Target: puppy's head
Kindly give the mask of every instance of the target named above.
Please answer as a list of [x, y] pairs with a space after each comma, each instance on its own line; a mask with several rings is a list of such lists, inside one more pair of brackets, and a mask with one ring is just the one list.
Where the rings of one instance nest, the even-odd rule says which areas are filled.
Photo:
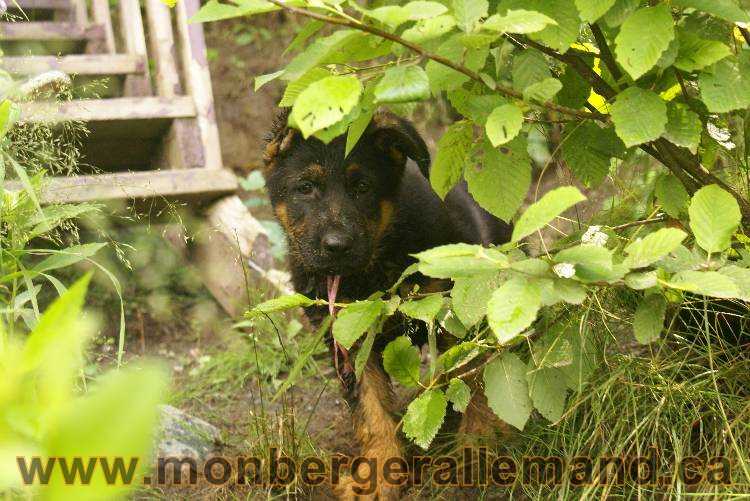
[[288, 112], [282, 112], [277, 119], [266, 149], [264, 173], [274, 211], [287, 236], [290, 258], [307, 273], [330, 276], [337, 275], [349, 276], [364, 272], [376, 260], [384, 238], [392, 228], [397, 194], [408, 158], [413, 159], [426, 176], [429, 168], [429, 153], [424, 142], [410, 123], [390, 113], [377, 113], [355, 147], [345, 158], [346, 136], [339, 136], [327, 145], [315, 138], [303, 139], [299, 132], [286, 126]]

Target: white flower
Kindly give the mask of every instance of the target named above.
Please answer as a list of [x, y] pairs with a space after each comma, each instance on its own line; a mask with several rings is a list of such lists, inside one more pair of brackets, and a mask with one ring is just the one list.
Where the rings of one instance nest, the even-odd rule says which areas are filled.
[[591, 245], [604, 247], [607, 243], [608, 239], [608, 235], [601, 231], [601, 227], [597, 225], [594, 225], [589, 227], [582, 237], [582, 243], [586, 245]]
[[558, 264], [553, 267], [553, 271], [561, 278], [572, 278], [575, 274], [576, 270], [575, 269], [575, 265], [571, 263], [567, 263], [563, 262]]

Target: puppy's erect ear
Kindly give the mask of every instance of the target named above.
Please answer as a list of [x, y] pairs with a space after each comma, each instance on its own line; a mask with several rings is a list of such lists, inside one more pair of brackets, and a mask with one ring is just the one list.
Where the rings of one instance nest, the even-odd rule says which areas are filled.
[[405, 165], [407, 157], [415, 161], [423, 175], [429, 179], [430, 154], [424, 141], [410, 122], [389, 112], [376, 112], [366, 134], [373, 138], [374, 144], [388, 155], [399, 166]]
[[264, 163], [264, 170], [267, 174], [272, 170], [277, 158], [285, 152], [289, 150], [298, 137], [297, 131], [288, 126], [288, 118], [291, 108], [282, 108], [276, 116], [271, 130], [266, 139], [267, 143], [263, 157]]

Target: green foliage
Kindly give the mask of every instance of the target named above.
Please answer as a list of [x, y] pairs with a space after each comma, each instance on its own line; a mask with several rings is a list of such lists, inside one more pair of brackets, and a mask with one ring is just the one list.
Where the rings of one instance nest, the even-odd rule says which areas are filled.
[[447, 406], [445, 394], [440, 389], [433, 389], [423, 393], [411, 402], [408, 407], [403, 419], [403, 430], [407, 437], [423, 449], [427, 449], [437, 433], [444, 419]]
[[389, 343], [383, 353], [383, 364], [387, 373], [402, 384], [409, 387], [417, 386], [419, 382], [420, 361], [420, 357], [418, 349], [412, 345], [411, 340], [405, 336], [400, 336]]

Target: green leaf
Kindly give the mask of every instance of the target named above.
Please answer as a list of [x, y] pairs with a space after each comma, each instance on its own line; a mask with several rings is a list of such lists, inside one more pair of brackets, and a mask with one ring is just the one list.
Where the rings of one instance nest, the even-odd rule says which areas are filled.
[[679, 46], [679, 52], [674, 64], [678, 68], [684, 71], [689, 72], [700, 70], [721, 60], [731, 55], [731, 51], [728, 46], [723, 43], [712, 40], [706, 40], [687, 30], [678, 30]]
[[694, 234], [698, 245], [709, 254], [724, 251], [730, 247], [732, 235], [736, 232], [741, 220], [741, 213], [737, 202], [732, 195], [716, 185], [710, 185], [702, 188], [696, 192], [692, 199], [688, 210], [690, 218], [690, 227]]
[[92, 257], [101, 249], [108, 245], [105, 243], [92, 243], [73, 246], [57, 251], [33, 267], [32, 271], [36, 273], [42, 273], [70, 266], [83, 260]]
[[315, 301], [299, 293], [288, 295], [266, 301], [256, 306], [245, 314], [245, 318], [250, 319], [255, 317], [299, 307], [308, 307], [316, 303]]
[[382, 23], [393, 29], [397, 28], [411, 18], [411, 14], [409, 10], [403, 7], [395, 5], [389, 5], [369, 10], [364, 10], [365, 15]]
[[493, 148], [486, 140], [483, 145], [483, 158], [481, 158], [481, 167], [474, 164], [467, 166], [464, 171], [464, 176], [467, 183], [469, 192], [481, 207], [505, 221], [510, 221], [523, 202], [530, 186], [532, 165], [527, 149], [526, 137], [520, 136], [498, 149]]
[[555, 96], [559, 93], [562, 88], [562, 84], [561, 81], [555, 78], [548, 78], [528, 86], [524, 89], [523, 94], [524, 100], [528, 102], [535, 102], [543, 104], [552, 101]]
[[439, 16], [419, 21], [415, 26], [408, 29], [402, 34], [402, 38], [410, 42], [417, 44], [422, 44], [440, 37], [449, 32], [456, 26], [456, 21], [454, 17], [450, 15], [439, 15]]
[[292, 81], [300, 78], [310, 70], [324, 63], [330, 62], [333, 55], [343, 47], [361, 37], [360, 33], [354, 30], [339, 30], [328, 36], [318, 38], [302, 52], [295, 56], [293, 60], [288, 64], [282, 77], [283, 79]]
[[423, 69], [419, 66], [397, 66], [387, 70], [378, 84], [375, 89], [375, 103], [395, 103], [415, 101], [427, 99], [430, 95], [429, 78]]
[[624, 154], [625, 148], [623, 144], [617, 136], [613, 128], [602, 128], [592, 121], [567, 124], [563, 132], [563, 139], [561, 143], [562, 156], [571, 171], [579, 181], [588, 187], [595, 187], [602, 183], [609, 172], [611, 159], [615, 157], [620, 157]]
[[489, 4], [487, 0], [453, 0], [452, 3], [454, 15], [460, 28], [466, 32], [473, 32], [476, 24], [481, 18], [486, 16], [488, 12]]
[[258, 76], [255, 79], [255, 84], [254, 89], [256, 92], [266, 84], [271, 81], [283, 75], [284, 70], [280, 70], [275, 72]]
[[576, 6], [574, 0], [558, 0], [551, 2], [548, 0], [536, 0], [532, 2], [521, 0], [520, 3], [528, 6], [532, 10], [541, 12], [546, 15], [555, 20], [557, 24], [548, 26], [542, 31], [534, 35], [539, 37], [544, 44], [556, 50], [561, 53], [567, 52], [571, 45], [576, 42], [579, 34], [580, 23], [579, 14]]
[[512, 237], [512, 242], [517, 242], [547, 225], [550, 222], [572, 206], [586, 199], [586, 197], [576, 188], [572, 186], [565, 186], [552, 190], [547, 193], [540, 199], [526, 209], [515, 225]]
[[448, 93], [448, 98], [455, 109], [461, 114], [467, 118], [471, 119], [474, 123], [480, 126], [484, 126], [490, 113], [496, 108], [509, 102], [505, 98], [496, 94], [482, 95], [476, 95], [462, 88], [458, 88]]
[[203, 23], [270, 12], [281, 8], [263, 0], [245, 0], [238, 5], [233, 5], [221, 3], [217, 0], [209, 0], [206, 4], [201, 7], [198, 12], [191, 17], [188, 21], [190, 23]]
[[446, 397], [453, 405], [454, 410], [461, 413], [465, 412], [471, 399], [471, 390], [467, 384], [462, 380], [458, 378], [452, 378], [446, 391]]
[[471, 276], [479, 274], [496, 272], [500, 269], [507, 266], [508, 260], [506, 256], [497, 250], [476, 245], [464, 244], [449, 244], [424, 251], [415, 255], [419, 261], [418, 269], [422, 274], [436, 278], [454, 278]]
[[444, 372], [453, 371], [465, 365], [474, 359], [484, 351], [484, 348], [472, 342], [463, 342], [463, 343], [453, 346], [439, 356], [437, 363], [437, 367]]
[[513, 82], [513, 88], [521, 93], [528, 87], [534, 84], [545, 80], [551, 78], [551, 74], [548, 61], [543, 54], [535, 50], [527, 50], [514, 57], [512, 72]]
[[389, 343], [386, 347], [383, 353], [383, 360], [384, 368], [388, 374], [404, 386], [411, 387], [417, 386], [419, 382], [420, 356], [419, 351], [412, 343], [409, 337], [405, 336], [400, 336]]
[[348, 157], [351, 152], [367, 129], [375, 112], [377, 107], [374, 103], [374, 93], [377, 80], [371, 80], [366, 86], [359, 104], [360, 109], [360, 113], [358, 117], [352, 121], [347, 130], [347, 135], [345, 149], [345, 157]]
[[540, 414], [553, 423], [559, 420], [564, 411], [567, 397], [567, 386], [561, 370], [554, 368], [535, 369], [532, 363], [527, 376], [531, 401]]
[[280, 107], [289, 107], [293, 105], [300, 93], [306, 89], [311, 84], [326, 77], [330, 76], [330, 72], [322, 68], [313, 68], [299, 78], [289, 83], [286, 88], [279, 104]]
[[705, 69], [699, 76], [699, 87], [704, 101], [709, 111], [716, 113], [723, 113], [750, 107], [750, 55], [744, 50], [739, 56], [732, 56], [723, 59], [712, 66]]
[[[557, 96], [558, 102], [562, 105], [577, 109], [583, 107], [587, 102], [591, 94], [591, 85], [572, 68], [568, 67], [559, 77], [563, 85], [563, 87]], [[578, 122], [584, 124], [589, 122]]]
[[627, 246], [624, 250], [628, 255], [622, 264], [632, 269], [641, 268], [649, 265], [661, 259], [679, 247], [683, 240], [687, 237], [687, 233], [677, 228], [663, 228], [646, 236], [645, 238], [636, 240]]
[[671, 280], [667, 283], [669, 287], [697, 294], [725, 299], [736, 298], [740, 296], [740, 291], [736, 283], [729, 277], [721, 273], [713, 271], [683, 271], [674, 275]]
[[[439, 55], [458, 63], [462, 64], [472, 71], [477, 71], [483, 66], [488, 54], [488, 48], [484, 47], [477, 49], [466, 49], [461, 42], [461, 34], [456, 34], [440, 45], [436, 51]], [[437, 94], [442, 91], [449, 91], [460, 87], [469, 80], [468, 76], [436, 61], [431, 60], [425, 65], [425, 70], [429, 78], [430, 86], [433, 93]]]
[[482, 274], [470, 277], [463, 277], [455, 279], [451, 294], [453, 305], [453, 310], [463, 325], [470, 328], [477, 324], [485, 316], [487, 309], [487, 298], [502, 284], [502, 276], [498, 273]]
[[558, 25], [555, 20], [539, 12], [518, 9], [516, 10], [508, 10], [505, 15], [500, 15], [496, 14], [489, 17], [481, 26], [481, 29], [501, 33], [512, 33], [521, 34], [534, 33], [540, 31], [549, 25]]
[[505, 104], [494, 109], [490, 114], [487, 120], [485, 127], [487, 135], [492, 145], [496, 147], [507, 143], [516, 137], [519, 133], [523, 124], [523, 113], [520, 108], [512, 104]]
[[290, 117], [299, 128], [305, 138], [318, 131], [334, 125], [350, 112], [357, 104], [362, 91], [362, 85], [356, 77], [350, 76], [330, 76], [317, 81], [309, 85], [298, 97], [295, 103]]
[[611, 113], [617, 134], [623, 141], [628, 148], [657, 139], [664, 133], [668, 120], [666, 103], [660, 99], [658, 95], [650, 91], [636, 87], [630, 87], [618, 95], [616, 101], [611, 107]]
[[20, 108], [14, 103], [7, 99], [4, 99], [0, 105], [0, 139], [3, 138], [15, 123], [20, 114]]
[[580, 13], [582, 20], [589, 23], [594, 23], [607, 13], [615, 4], [615, 0], [576, 0], [576, 5]]
[[406, 436], [423, 449], [427, 449], [436, 435], [444, 419], [446, 411], [447, 403], [445, 396], [441, 390], [437, 389], [433, 389], [423, 393], [410, 403], [403, 418], [403, 430]]
[[642, 344], [648, 344], [658, 339], [663, 329], [666, 312], [667, 303], [663, 296], [659, 294], [652, 294], [645, 297], [639, 304], [636, 310], [633, 322], [633, 328], [635, 337], [638, 342]]
[[526, 376], [527, 367], [514, 353], [506, 352], [499, 358], [494, 360], [487, 365], [484, 370], [485, 393], [490, 407], [500, 419], [520, 430], [523, 429], [530, 416], [532, 408]]
[[593, 245], [579, 245], [562, 250], [555, 255], [554, 260], [558, 263], [567, 263], [575, 265], [575, 276], [580, 280], [587, 283], [596, 282], [613, 282], [618, 280], [624, 276], [629, 270], [623, 265], [613, 265], [612, 252], [605, 248]]
[[536, 319], [538, 311], [541, 306], [541, 291], [538, 283], [518, 276], [509, 280], [493, 292], [487, 306], [487, 317], [489, 325], [496, 336], [500, 344], [505, 344], [513, 340], [521, 333], [531, 326]]
[[645, 290], [656, 286], [658, 282], [657, 273], [654, 269], [653, 271], [637, 272], [630, 273], [624, 277], [625, 284], [632, 289], [637, 290]]
[[453, 123], [438, 141], [436, 154], [430, 170], [430, 182], [433, 189], [441, 198], [445, 198], [447, 194], [460, 180], [469, 151], [471, 147], [473, 136], [473, 125], [466, 120]]
[[383, 301], [379, 299], [374, 300], [360, 301], [351, 304], [338, 313], [337, 317], [333, 325], [333, 337], [343, 346], [349, 350], [354, 344], [379, 318], [383, 310], [385, 305]]
[[746, 268], [741, 268], [734, 265], [729, 265], [721, 268], [718, 272], [732, 279], [739, 289], [739, 293], [737, 294], [737, 298], [745, 302], [750, 302], [750, 269]]
[[750, 23], [750, 16], [737, 5], [736, 1], [732, 0], [673, 0], [674, 5], [686, 8], [693, 8], [707, 13], [733, 23], [739, 22]]
[[675, 144], [689, 149], [691, 152], [696, 153], [700, 143], [703, 126], [699, 116], [693, 112], [685, 105], [672, 102], [668, 107], [668, 122], [663, 137]]
[[402, 303], [397, 309], [409, 317], [428, 323], [433, 321], [441, 309], [443, 304], [443, 299], [441, 295], [432, 295], [419, 300], [413, 300]]
[[439, 2], [431, 1], [424, 1], [418, 0], [407, 3], [404, 7], [409, 13], [411, 20], [418, 20], [432, 18], [438, 16], [447, 12], [448, 8]]
[[669, 174], [660, 176], [656, 182], [655, 187], [655, 194], [657, 202], [664, 210], [667, 214], [674, 218], [679, 218], [680, 214], [686, 209], [689, 199], [689, 195], [685, 188], [676, 176]]
[[670, 43], [675, 37], [674, 24], [669, 7], [662, 4], [652, 7], [643, 7], [628, 17], [622, 25], [619, 33], [615, 40], [616, 46], [615, 51], [617, 60], [633, 79], [638, 79], [656, 65], [664, 51], [668, 48]]

